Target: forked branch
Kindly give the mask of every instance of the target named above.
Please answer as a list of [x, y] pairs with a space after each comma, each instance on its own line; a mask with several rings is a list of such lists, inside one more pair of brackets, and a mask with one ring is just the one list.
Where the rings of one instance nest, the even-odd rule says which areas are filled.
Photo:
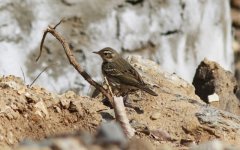
[[42, 52], [43, 45], [47, 34], [50, 33], [61, 43], [63, 47], [68, 59], [70, 63], [81, 75], [86, 81], [93, 86], [98, 90], [106, 97], [108, 98], [114, 108], [116, 119], [121, 125], [121, 126], [127, 137], [131, 138], [134, 134], [134, 130], [129, 123], [129, 121], [126, 114], [125, 108], [123, 104], [123, 98], [121, 97], [113, 97], [112, 91], [108, 92], [107, 90], [103, 88], [103, 86], [94, 81], [86, 71], [82, 68], [81, 67], [76, 60], [69, 45], [63, 37], [55, 30], [57, 26], [61, 24], [62, 20], [59, 23], [53, 27], [49, 26], [48, 27], [44, 32], [41, 42], [39, 55], [38, 56], [36, 60], [37, 62], [41, 56]]
[[69, 46], [69, 45], [63, 37], [55, 30], [58, 25], [61, 24], [62, 20], [59, 23], [53, 27], [49, 26], [48, 27], [44, 32], [41, 42], [39, 55], [38, 56], [36, 60], [37, 62], [41, 56], [44, 42], [45, 39], [47, 34], [50, 33], [61, 43], [67, 56], [70, 63], [82, 76], [86, 81], [97, 89], [112, 102], [113, 101], [113, 97], [99, 84], [93, 80], [90, 76], [78, 63], [72, 51]]

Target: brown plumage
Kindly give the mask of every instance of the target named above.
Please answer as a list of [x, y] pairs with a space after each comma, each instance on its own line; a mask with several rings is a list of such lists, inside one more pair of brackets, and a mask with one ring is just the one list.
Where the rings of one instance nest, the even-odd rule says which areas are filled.
[[120, 85], [121, 89], [127, 89], [129, 90], [140, 89], [154, 96], [158, 96], [158, 94], [151, 90], [144, 82], [142, 78], [136, 70], [114, 50], [112, 48], [106, 47], [106, 48], [94, 53], [99, 54], [103, 60], [102, 67], [102, 72], [104, 76], [106, 76], [110, 83]]

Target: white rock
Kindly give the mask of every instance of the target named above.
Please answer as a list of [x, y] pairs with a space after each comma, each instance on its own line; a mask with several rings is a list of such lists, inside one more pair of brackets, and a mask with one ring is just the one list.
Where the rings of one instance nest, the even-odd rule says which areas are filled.
[[37, 109], [35, 113], [41, 116], [42, 117], [43, 117], [41, 113], [41, 112], [44, 113], [44, 114], [47, 120], [49, 118], [49, 114], [45, 104], [42, 100], [40, 101], [33, 106]]
[[69, 108], [71, 100], [66, 98], [62, 98], [61, 97], [60, 102], [64, 109], [65, 108]]
[[208, 95], [208, 101], [209, 103], [214, 102], [215, 102], [219, 101], [219, 97], [218, 94], [215, 93], [211, 95]]

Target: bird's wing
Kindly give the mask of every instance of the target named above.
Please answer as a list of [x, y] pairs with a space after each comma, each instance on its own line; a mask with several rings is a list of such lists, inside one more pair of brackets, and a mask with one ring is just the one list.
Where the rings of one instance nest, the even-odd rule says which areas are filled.
[[144, 84], [144, 83], [141, 77], [137, 71], [127, 62], [123, 59], [121, 59], [115, 62], [108, 63], [104, 65], [103, 66], [103, 71], [106, 76], [109, 76], [118, 80], [118, 82], [125, 84], [134, 86], [142, 84]]

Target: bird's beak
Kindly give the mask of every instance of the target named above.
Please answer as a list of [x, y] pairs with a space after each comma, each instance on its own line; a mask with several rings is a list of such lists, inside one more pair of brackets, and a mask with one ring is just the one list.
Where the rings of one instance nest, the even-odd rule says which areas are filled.
[[92, 53], [99, 54], [98, 52], [94, 52]]

